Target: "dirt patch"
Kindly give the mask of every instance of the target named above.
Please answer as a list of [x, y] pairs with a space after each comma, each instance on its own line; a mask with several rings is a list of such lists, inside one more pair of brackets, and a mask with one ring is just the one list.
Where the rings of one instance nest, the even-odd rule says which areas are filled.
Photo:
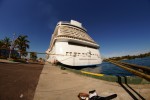
[[34, 96], [35, 90], [38, 83], [39, 77], [43, 68], [43, 65], [35, 64], [12, 64], [4, 63], [0, 63], [0, 100], [32, 100]]

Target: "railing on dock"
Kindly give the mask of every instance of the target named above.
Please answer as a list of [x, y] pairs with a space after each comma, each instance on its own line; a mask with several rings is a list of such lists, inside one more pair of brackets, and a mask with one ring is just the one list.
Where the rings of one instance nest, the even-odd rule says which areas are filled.
[[111, 60], [104, 60], [106, 61], [116, 65], [119, 67], [120, 67], [134, 74], [147, 80], [148, 81], [150, 81], [150, 68], [145, 66], [141, 66], [133, 64], [131, 64], [123, 62]]

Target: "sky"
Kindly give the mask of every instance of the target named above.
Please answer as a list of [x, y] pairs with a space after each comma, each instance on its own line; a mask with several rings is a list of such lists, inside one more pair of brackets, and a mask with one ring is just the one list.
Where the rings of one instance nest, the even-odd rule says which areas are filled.
[[44, 52], [48, 49], [50, 42], [51, 36], [58, 21], [69, 21], [72, 19], [81, 22], [83, 26], [87, 29], [87, 33], [100, 45], [100, 52], [103, 57], [111, 57], [116, 56], [131, 55], [143, 53], [150, 51], [150, 0], [0, 0], [0, 39], [4, 39], [6, 36], [12, 38], [14, 33], [16, 33], [15, 37], [22, 35], [27, 35], [30, 42], [30, 49], [27, 51]]

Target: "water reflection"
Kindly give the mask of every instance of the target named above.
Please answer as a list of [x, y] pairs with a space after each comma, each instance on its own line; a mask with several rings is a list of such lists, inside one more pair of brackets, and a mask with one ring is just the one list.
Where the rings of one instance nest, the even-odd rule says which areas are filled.
[[138, 65], [150, 67], [150, 57], [146, 57], [144, 58], [138, 58], [130, 60], [123, 60], [123, 62], [125, 62], [133, 64], [137, 64]]
[[91, 68], [91, 67], [80, 69], [82, 70], [96, 73], [100, 73], [108, 75], [114, 75], [117, 76], [115, 75], [124, 76], [130, 76], [134, 75], [130, 73], [123, 69], [119, 67], [117, 67], [117, 66], [107, 62], [103, 62], [103, 63], [94, 68]]
[[[79, 67], [78, 70], [82, 70], [95, 73], [100, 73], [108, 75], [123, 76], [133, 76], [133, 74], [115, 65], [108, 62], [103, 62], [102, 64], [95, 66], [90, 67], [86, 67], [82, 68], [84, 67]], [[121, 60], [124, 62], [135, 64], [139, 65], [146, 66], [150, 67], [150, 57], [146, 57], [144, 58], [140, 58], [129, 60]]]

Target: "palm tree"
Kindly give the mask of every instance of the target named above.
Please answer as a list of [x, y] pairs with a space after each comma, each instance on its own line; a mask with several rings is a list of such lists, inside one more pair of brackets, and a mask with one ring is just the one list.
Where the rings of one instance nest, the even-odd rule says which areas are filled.
[[10, 38], [6, 37], [2, 40], [0, 40], [0, 56], [4, 56], [2, 57], [7, 58], [9, 56], [9, 52], [11, 44]]
[[6, 37], [1, 41], [3, 45], [2, 44], [2, 48], [9, 49], [10, 49], [11, 43], [10, 38]]
[[0, 58], [1, 56], [1, 51], [2, 47], [4, 44], [2, 40], [0, 40]]
[[0, 50], [2, 48], [4, 44], [2, 40], [0, 40]]
[[26, 49], [29, 49], [29, 44], [27, 44], [31, 42], [27, 39], [29, 37], [26, 35], [22, 35], [18, 36], [18, 37], [15, 41], [15, 46], [18, 50], [20, 53], [21, 57], [24, 56], [26, 57], [27, 55]]
[[30, 59], [34, 60], [34, 62], [37, 58], [37, 53], [35, 52], [31, 52], [30, 55]]

